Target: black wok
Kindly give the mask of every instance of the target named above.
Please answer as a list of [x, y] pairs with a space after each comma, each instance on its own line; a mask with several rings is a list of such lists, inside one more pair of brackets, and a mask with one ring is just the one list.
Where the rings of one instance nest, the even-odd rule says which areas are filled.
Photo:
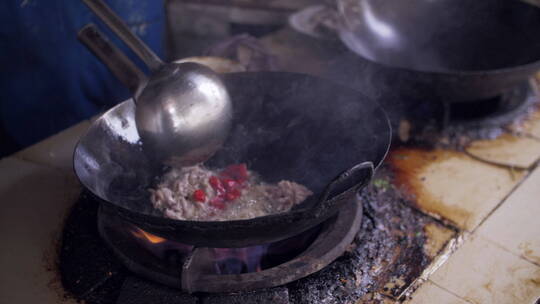
[[388, 120], [383, 110], [376, 104], [357, 91], [311, 76], [290, 73], [262, 72], [228, 74], [223, 77], [234, 104], [234, 122], [232, 131], [224, 147], [205, 164], [210, 167], [221, 168], [230, 164], [244, 162], [252, 170], [259, 173], [266, 182], [276, 182], [282, 179], [295, 181], [308, 187], [314, 194], [289, 212], [246, 220], [218, 222], [184, 221], [165, 218], [153, 208], [149, 198], [148, 188], [153, 186], [162, 171], [144, 152], [140, 144], [133, 117], [134, 104], [130, 99], [113, 108], [96, 121], [78, 143], [74, 155], [75, 172], [82, 183], [106, 208], [110, 208], [123, 218], [152, 233], [182, 242], [199, 246], [224, 247], [242, 247], [284, 239], [314, 226], [334, 215], [345, 202], [355, 198], [359, 189], [369, 182], [375, 167], [381, 163], [389, 148], [391, 132]]
[[409, 0], [405, 1], [385, 0], [338, 0], [341, 18], [340, 37], [350, 50], [382, 67], [376, 80], [391, 84], [405, 98], [436, 100], [444, 102], [462, 102], [486, 99], [497, 96], [509, 89], [525, 81], [540, 69], [540, 8], [530, 5], [518, 0], [484, 0], [480, 1], [462, 0]]

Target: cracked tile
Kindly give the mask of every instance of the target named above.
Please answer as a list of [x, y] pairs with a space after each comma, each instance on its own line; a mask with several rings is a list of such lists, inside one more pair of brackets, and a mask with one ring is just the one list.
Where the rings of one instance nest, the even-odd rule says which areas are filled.
[[540, 140], [538, 140], [526, 137], [519, 137], [508, 134], [504, 134], [501, 136], [492, 140], [480, 140], [472, 142], [466, 149], [467, 152], [481, 160], [507, 166], [525, 169], [529, 168], [535, 164], [540, 157]]

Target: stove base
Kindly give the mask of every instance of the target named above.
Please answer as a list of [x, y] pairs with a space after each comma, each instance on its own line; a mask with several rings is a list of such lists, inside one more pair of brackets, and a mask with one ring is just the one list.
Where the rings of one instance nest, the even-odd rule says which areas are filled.
[[[263, 246], [267, 252], [259, 271], [253, 272], [246, 271], [246, 266], [240, 273], [220, 274], [218, 263], [212, 259], [215, 249], [190, 246], [167, 241], [156, 244], [142, 244], [132, 233], [135, 226], [120, 219], [101, 205], [98, 214], [98, 227], [100, 235], [128, 269], [139, 276], [174, 288], [178, 288], [188, 292], [234, 292], [273, 287], [283, 285], [309, 275], [322, 269], [342, 254], [351, 243], [360, 227], [362, 218], [362, 205], [358, 198], [348, 204], [334, 217], [317, 227], [286, 240]], [[241, 250], [255, 251], [260, 248], [249, 247]], [[279, 248], [278, 253], [272, 255], [273, 248]], [[289, 257], [284, 260], [283, 256]]]

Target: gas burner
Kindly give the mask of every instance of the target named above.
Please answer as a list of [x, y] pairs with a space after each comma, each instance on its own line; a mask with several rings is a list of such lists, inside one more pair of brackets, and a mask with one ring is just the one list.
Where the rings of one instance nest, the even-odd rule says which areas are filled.
[[[422, 96], [419, 92], [427, 91], [428, 86], [420, 87], [406, 86], [400, 79], [397, 71], [391, 68], [376, 64], [349, 52], [343, 52], [337, 54], [334, 58], [330, 58], [324, 67], [323, 76], [358, 90], [365, 94], [383, 106], [389, 117], [393, 128], [398, 131], [393, 134], [399, 137], [401, 141], [407, 142], [411, 139], [421, 144], [432, 144], [432, 138], [438, 139], [446, 135], [469, 136], [473, 138], [491, 138], [493, 134], [500, 134], [501, 130], [505, 125], [521, 118], [538, 100], [539, 91], [537, 82], [533, 79], [524, 82], [499, 96], [485, 100], [446, 104], [432, 97]], [[405, 136], [401, 135], [401, 125], [406, 125]]]
[[447, 127], [459, 126], [471, 128], [478, 128], [501, 127], [510, 123], [528, 111], [532, 105], [538, 101], [537, 90], [537, 85], [533, 80], [522, 84], [508, 91], [504, 94], [490, 99], [460, 103], [454, 103], [447, 106], [446, 116], [447, 120]]
[[362, 214], [361, 203], [357, 200], [349, 203], [334, 217], [319, 226], [287, 239], [273, 243], [241, 248], [215, 248], [197, 247], [168, 240], [149, 233], [122, 219], [101, 204], [98, 214], [98, 227], [100, 235], [110, 247], [126, 268], [138, 275], [152, 281], [188, 292], [230, 292], [272, 287], [282, 285], [299, 279], [320, 270], [341, 255], [352, 242], [361, 224]]
[[[453, 228], [415, 210], [391, 184], [391, 170], [381, 167], [378, 171], [374, 184], [363, 191], [360, 199], [345, 204], [336, 217], [330, 219], [315, 230], [298, 235], [291, 239], [268, 245], [263, 250], [252, 248], [226, 249], [195, 248], [166, 240], [116, 218], [107, 219], [107, 212], [92, 195], [84, 191], [67, 216], [58, 250], [58, 270], [66, 295], [89, 304], [115, 303], [120, 304], [161, 303], [226, 303], [289, 304], [362, 302], [371, 299], [397, 299], [411, 290], [425, 269], [447, 242], [438, 239], [436, 248], [429, 232], [435, 229], [444, 233], [446, 241], [456, 233]], [[207, 290], [221, 290], [256, 290], [251, 291], [214, 293], [186, 291]]]
[[[527, 83], [523, 83], [500, 96], [484, 100], [450, 104], [445, 106], [440, 112], [440, 122], [433, 122], [423, 126], [419, 123], [420, 126], [412, 137], [414, 142], [431, 146], [456, 149], [460, 150], [467, 146], [471, 141], [481, 139], [492, 139], [501, 135], [504, 131], [506, 126], [525, 117], [527, 114], [539, 101], [537, 84], [532, 80]], [[414, 124], [420, 120], [413, 120]]]

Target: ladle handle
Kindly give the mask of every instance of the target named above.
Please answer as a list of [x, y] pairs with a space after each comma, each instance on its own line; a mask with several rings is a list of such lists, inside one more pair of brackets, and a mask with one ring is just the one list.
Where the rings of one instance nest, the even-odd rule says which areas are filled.
[[88, 24], [79, 31], [78, 36], [79, 41], [85, 45], [96, 57], [106, 65], [109, 69], [133, 94], [135, 96], [138, 92], [145, 84], [147, 79], [144, 73], [124, 54], [101, 33], [94, 24]]
[[135, 52], [148, 67], [153, 72], [159, 69], [164, 63], [144, 42], [131, 31], [127, 25], [106, 3], [101, 0], [82, 0], [106, 25]]
[[358, 191], [367, 185], [372, 179], [374, 172], [374, 167], [373, 163], [368, 161], [358, 164], [342, 173], [328, 184], [320, 199], [321, 204], [318, 209], [321, 211], [333, 208], [338, 209], [342, 203], [348, 200], [352, 196], [357, 195]]

